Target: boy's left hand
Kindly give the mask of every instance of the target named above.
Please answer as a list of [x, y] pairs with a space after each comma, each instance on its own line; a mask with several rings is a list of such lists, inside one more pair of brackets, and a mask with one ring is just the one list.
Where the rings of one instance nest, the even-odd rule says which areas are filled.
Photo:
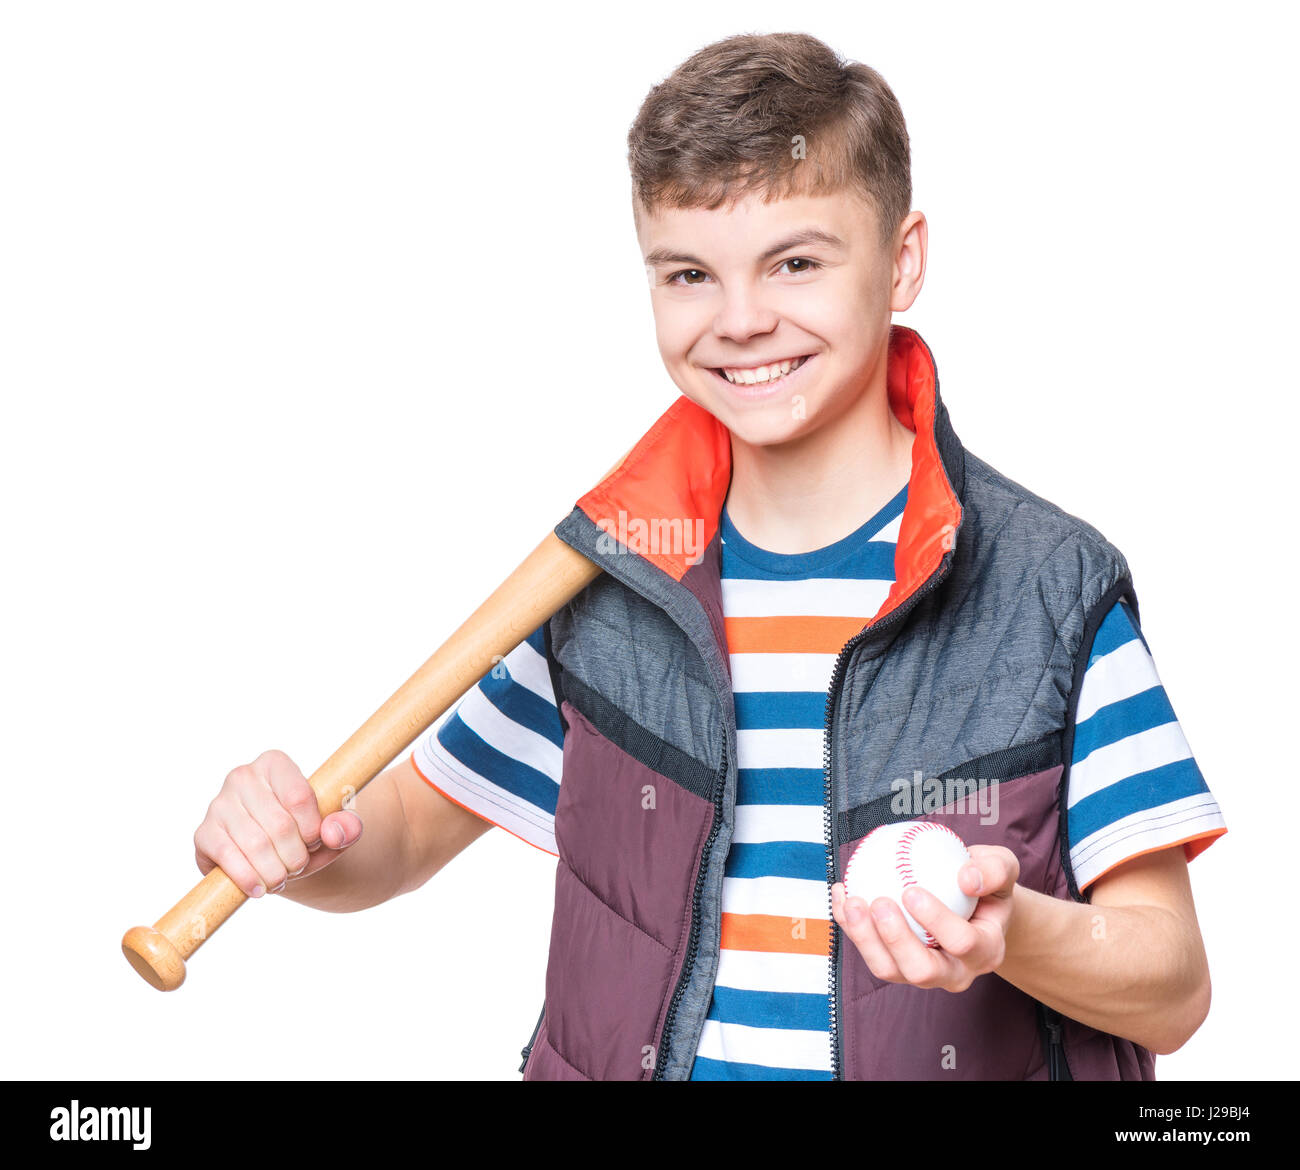
[[1003, 962], [1007, 929], [1012, 910], [1012, 893], [1019, 876], [1019, 862], [1012, 850], [999, 846], [972, 845], [968, 848], [973, 862], [958, 874], [961, 890], [979, 899], [970, 921], [963, 919], [922, 888], [913, 886], [903, 893], [906, 910], [940, 943], [938, 948], [927, 947], [908, 925], [895, 901], [882, 896], [869, 906], [861, 897], [845, 898], [842, 881], [832, 885], [832, 914], [877, 979], [957, 992], [966, 990], [976, 977], [996, 969]]

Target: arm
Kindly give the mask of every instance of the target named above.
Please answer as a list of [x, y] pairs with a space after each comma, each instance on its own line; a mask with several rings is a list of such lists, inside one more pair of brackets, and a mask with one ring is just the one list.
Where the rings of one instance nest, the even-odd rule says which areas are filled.
[[492, 824], [451, 801], [422, 779], [408, 756], [366, 785], [356, 796], [353, 808], [364, 826], [364, 833], [335, 861], [319, 871], [289, 880], [281, 895], [314, 908], [336, 912], [349, 912], [364, 909], [417, 889], [473, 841], [492, 828]]
[[878, 979], [952, 991], [964, 991], [976, 977], [991, 972], [1073, 1019], [1140, 1044], [1161, 1055], [1177, 1050], [1195, 1031], [1208, 1013], [1210, 994], [1208, 966], [1194, 910], [1183, 849], [1178, 845], [1133, 858], [1095, 881], [1091, 905], [1033, 892], [1018, 884], [1019, 864], [1014, 854], [1001, 846], [971, 846], [972, 864], [961, 869], [960, 888], [981, 898], [969, 922], [916, 886], [903, 893], [904, 908], [935, 936], [942, 949], [927, 948], [909, 928], [891, 899], [845, 899], [841, 882], [832, 887], [832, 910]]
[[439, 794], [416, 773], [409, 757], [378, 776], [358, 792], [351, 808], [321, 817], [315, 793], [297, 765], [283, 752], [271, 750], [229, 774], [194, 836], [196, 863], [205, 875], [217, 864], [246, 895], [255, 899], [269, 891], [316, 908], [336, 912], [349, 912], [367, 908], [416, 888], [492, 825]]
[[1208, 964], [1195, 912], [1184, 851], [1177, 845], [1133, 858], [1098, 878], [1091, 888], [1091, 903], [1068, 902], [1014, 886], [1004, 958], [996, 973], [1030, 995], [1070, 1017], [1105, 1032], [1128, 1038], [1158, 1054], [1173, 1053], [1191, 1037], [1207, 1016], [1212, 992]]

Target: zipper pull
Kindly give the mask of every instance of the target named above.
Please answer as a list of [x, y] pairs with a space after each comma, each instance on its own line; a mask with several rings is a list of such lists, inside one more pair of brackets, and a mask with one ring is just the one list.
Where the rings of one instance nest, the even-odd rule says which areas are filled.
[[521, 1074], [525, 1071], [528, 1060], [535, 1043], [545, 1011], [545, 1002], [543, 1006], [529, 1041], [521, 1051], [522, 1062], [518, 1070]]

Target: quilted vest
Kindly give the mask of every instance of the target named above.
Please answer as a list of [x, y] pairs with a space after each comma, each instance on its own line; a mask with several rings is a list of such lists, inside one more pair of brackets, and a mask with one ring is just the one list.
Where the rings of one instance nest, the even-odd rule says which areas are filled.
[[[688, 1079], [719, 967], [722, 880], [733, 829], [737, 779], [736, 727], [721, 599], [719, 519], [732, 474], [729, 431], [683, 395], [659, 418], [619, 467], [581, 498], [554, 531], [605, 571], [546, 623], [546, 654], [565, 732], [555, 828], [558, 857], [543, 1013], [525, 1052], [524, 1079]], [[887, 378], [889, 407], [917, 436], [895, 557], [896, 579], [880, 609], [839, 652], [827, 693], [824, 774], [827, 898], [857, 843], [876, 825], [899, 820], [941, 820], [969, 843], [1003, 844], [1019, 857], [1021, 885], [1057, 898], [1083, 900], [1070, 866], [1065, 798], [1079, 693], [1094, 634], [1108, 608], [1121, 596], [1138, 610], [1127, 561], [1096, 529], [1016, 484], [963, 447], [950, 425], [930, 350], [915, 331], [895, 324], [890, 332]], [[1154, 1079], [1153, 1053], [1054, 1012], [991, 972], [960, 993], [878, 981], [832, 919], [829, 974], [831, 1067], [841, 1079]]]

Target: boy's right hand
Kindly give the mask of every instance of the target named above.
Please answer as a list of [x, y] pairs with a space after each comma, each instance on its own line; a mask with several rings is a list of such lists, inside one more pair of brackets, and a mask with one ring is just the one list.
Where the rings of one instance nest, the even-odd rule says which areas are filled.
[[251, 763], [231, 770], [194, 836], [196, 862], [204, 876], [218, 865], [248, 897], [260, 897], [267, 891], [278, 893], [290, 878], [307, 877], [335, 861], [362, 833], [361, 819], [355, 812], [344, 810], [321, 818], [315, 794], [297, 765], [283, 752], [269, 749]]

